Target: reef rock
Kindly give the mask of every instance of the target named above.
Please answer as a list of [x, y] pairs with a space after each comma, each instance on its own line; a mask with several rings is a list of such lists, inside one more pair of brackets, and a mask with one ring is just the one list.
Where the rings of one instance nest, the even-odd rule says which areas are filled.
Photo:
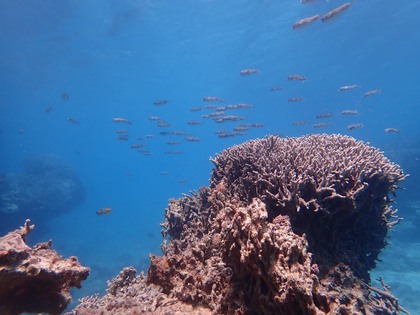
[[72, 287], [81, 288], [81, 282], [88, 277], [90, 270], [80, 265], [76, 257], [71, 257], [64, 259], [55, 251], [51, 249], [51, 241], [37, 244], [32, 248], [27, 245], [25, 239], [34, 227], [27, 219], [24, 226], [0, 238], [0, 315], [13, 315], [25, 312], [38, 313], [60, 314], [72, 299], [69, 292]]
[[111, 286], [104, 298], [94, 297], [85, 299], [71, 314], [88, 314], [86, 310], [107, 314], [136, 314], [140, 312], [154, 314], [177, 313], [168, 306], [191, 306], [192, 310], [183, 314], [293, 314], [394, 314], [404, 310], [385, 285], [380, 289], [370, 285], [369, 271], [374, 267], [379, 253], [386, 244], [387, 233], [400, 220], [391, 206], [392, 200], [389, 195], [397, 189], [397, 184], [406, 177], [399, 166], [389, 161], [381, 152], [365, 143], [346, 136], [336, 135], [315, 135], [306, 137], [281, 139], [275, 136], [249, 141], [226, 150], [211, 160], [214, 164], [210, 187], [203, 187], [197, 192], [177, 200], [171, 200], [165, 214], [162, 249], [164, 256], [151, 255], [151, 262], [147, 276], [135, 277], [133, 271], [112, 281], [120, 286]]

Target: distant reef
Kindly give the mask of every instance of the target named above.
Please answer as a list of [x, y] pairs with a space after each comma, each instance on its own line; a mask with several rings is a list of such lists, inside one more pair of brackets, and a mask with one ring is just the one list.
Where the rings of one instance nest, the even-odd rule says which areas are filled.
[[346, 136], [336, 135], [313, 135], [296, 138], [281, 138], [274, 136], [250, 141], [227, 149], [211, 160], [215, 166], [211, 176], [211, 185], [176, 200], [170, 200], [163, 224], [163, 256], [152, 255], [147, 275], [137, 275], [134, 268], [128, 267], [108, 283], [107, 295], [86, 297], [67, 315], [106, 314], [335, 314], [396, 314], [406, 312], [384, 282], [380, 281], [381, 287], [372, 286], [369, 273], [375, 266], [378, 255], [387, 243], [388, 233], [400, 220], [392, 206], [392, 197], [405, 176], [400, 166], [389, 161], [381, 152], [365, 143]]
[[38, 225], [46, 223], [50, 218], [69, 211], [83, 202], [85, 198], [85, 191], [77, 174], [68, 164], [59, 157], [54, 155], [43, 155], [41, 156], [32, 156], [25, 159], [23, 173], [14, 173], [0, 174], [0, 220], [6, 223], [0, 232], [5, 233], [4, 227], [9, 226], [16, 226], [29, 217]]

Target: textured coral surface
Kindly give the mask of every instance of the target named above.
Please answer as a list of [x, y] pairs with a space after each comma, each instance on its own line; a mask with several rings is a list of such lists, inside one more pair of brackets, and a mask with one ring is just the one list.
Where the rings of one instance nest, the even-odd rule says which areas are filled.
[[71, 257], [64, 259], [55, 251], [51, 249], [51, 241], [37, 244], [32, 248], [26, 244], [25, 239], [34, 226], [29, 224], [28, 219], [24, 226], [0, 238], [0, 315], [13, 315], [25, 312], [58, 314], [63, 311], [71, 300], [69, 291], [73, 287], [81, 288], [81, 282], [89, 276], [89, 269], [80, 265], [76, 257]]
[[183, 315], [187, 314], [202, 315], [211, 315], [212, 313], [208, 308], [201, 306], [184, 303], [162, 292], [162, 288], [160, 286], [147, 283], [146, 278], [143, 274], [136, 276], [136, 270], [132, 267], [126, 267], [115, 278], [108, 282], [108, 287], [107, 294], [101, 298], [97, 295], [83, 298], [77, 308], [65, 315], [126, 315], [145, 314], [168, 315]]
[[404, 310], [382, 281], [383, 289], [370, 286], [369, 270], [375, 267], [375, 262], [381, 249], [385, 246], [388, 232], [400, 220], [391, 206], [392, 200], [389, 195], [397, 189], [397, 185], [405, 176], [399, 166], [390, 162], [381, 152], [365, 143], [346, 136], [334, 135], [315, 135], [303, 137], [282, 139], [274, 136], [250, 141], [226, 150], [211, 160], [214, 164], [210, 187], [203, 187], [197, 192], [177, 200], [171, 200], [165, 213], [164, 230], [163, 256], [152, 255], [147, 277], [134, 275], [134, 271], [125, 270], [110, 283], [107, 295], [85, 299], [73, 314], [88, 314], [79, 311], [91, 310], [95, 314], [105, 311], [117, 314], [141, 313], [170, 314], [168, 306], [193, 307], [189, 314], [203, 314], [207, 311], [216, 314], [393, 314]]

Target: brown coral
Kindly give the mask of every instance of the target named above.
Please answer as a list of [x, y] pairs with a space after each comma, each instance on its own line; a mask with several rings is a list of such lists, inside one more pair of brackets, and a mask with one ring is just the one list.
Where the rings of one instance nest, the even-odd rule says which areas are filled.
[[212, 186], [216, 187], [223, 180], [229, 188], [228, 197], [239, 196], [241, 201], [250, 202], [254, 197], [263, 200], [267, 208], [269, 222], [280, 214], [290, 216], [293, 231], [301, 236], [304, 232], [308, 238], [310, 251], [315, 254], [317, 259], [329, 259], [325, 263], [345, 262], [359, 275], [368, 280], [367, 271], [375, 266], [375, 260], [380, 250], [385, 244], [385, 238], [388, 228], [395, 224], [395, 211], [391, 208], [388, 194], [397, 188], [396, 184], [405, 177], [398, 165], [392, 163], [376, 149], [350, 137], [335, 135], [314, 135], [309, 137], [282, 139], [273, 136], [262, 140], [249, 141], [245, 144], [228, 149], [214, 159], [216, 167], [212, 177]]
[[247, 142], [226, 150], [211, 161], [215, 164], [211, 179], [211, 186], [177, 200], [171, 200], [165, 214], [162, 249], [165, 254], [161, 257], [152, 255], [147, 278], [137, 276], [124, 292], [131, 292], [141, 284], [143, 297], [147, 286], [157, 292], [145, 302], [127, 293], [122, 294], [118, 301], [129, 298], [130, 303], [138, 303], [135, 309], [123, 303], [116, 307], [116, 299], [109, 294], [94, 303], [82, 303], [79, 309], [99, 305], [118, 314], [127, 309], [138, 310], [145, 304], [144, 313], [163, 312], [169, 310], [165, 300], [183, 307], [189, 305], [218, 314], [394, 314], [402, 309], [388, 290], [382, 290], [369, 286], [369, 270], [373, 268], [379, 252], [385, 246], [387, 233], [399, 220], [391, 207], [389, 194], [397, 190], [397, 185], [405, 176], [399, 166], [392, 163], [373, 147], [349, 137], [337, 135], [315, 135], [306, 137], [282, 139], [274, 136]]
[[34, 227], [27, 219], [24, 226], [0, 238], [0, 314], [11, 315], [27, 312], [58, 314], [63, 311], [71, 300], [69, 291], [73, 287], [81, 288], [81, 281], [86, 279], [89, 274], [89, 269], [80, 265], [76, 257], [71, 257], [64, 259], [55, 251], [51, 249], [51, 241], [37, 244], [32, 248], [26, 245], [25, 238]]
[[[384, 245], [388, 230], [396, 222], [388, 194], [398, 188], [396, 184], [405, 177], [398, 165], [392, 163], [375, 148], [349, 137], [337, 135], [315, 135], [306, 137], [282, 139], [274, 136], [251, 141], [226, 150], [211, 161], [216, 165], [212, 175], [210, 188], [190, 197], [185, 197], [170, 204], [166, 212], [166, 219], [163, 225], [170, 236], [170, 244], [163, 247], [166, 257], [177, 256], [177, 263], [170, 278], [175, 296], [193, 303], [201, 303], [218, 312], [267, 313], [287, 314], [352, 313], [364, 309], [374, 313], [376, 308], [370, 303], [370, 292], [365, 283], [370, 281], [368, 271], [374, 267], [377, 256]], [[179, 275], [185, 273], [200, 283], [209, 277], [206, 273], [207, 265], [212, 261], [230, 270], [229, 276], [219, 277], [226, 270], [213, 271], [210, 277], [217, 286], [209, 294], [198, 285], [190, 289]], [[194, 258], [195, 268], [190, 262]], [[214, 236], [219, 240], [215, 245]]]

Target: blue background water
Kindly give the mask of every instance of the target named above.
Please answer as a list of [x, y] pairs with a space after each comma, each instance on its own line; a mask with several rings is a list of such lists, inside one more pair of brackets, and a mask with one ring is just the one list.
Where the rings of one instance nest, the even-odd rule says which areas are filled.
[[[168, 200], [208, 184], [212, 166], [208, 159], [228, 146], [269, 134], [292, 136], [323, 132], [348, 134], [378, 147], [411, 174], [398, 198], [399, 213], [407, 219], [398, 226], [391, 240], [394, 245], [386, 249], [373, 277], [383, 276], [405, 307], [414, 312], [420, 305], [414, 298], [419, 295], [420, 234], [416, 226], [420, 219], [419, 173], [420, 131], [418, 101], [419, 97], [420, 1], [354, 1], [347, 11], [328, 23], [316, 21], [302, 29], [292, 30], [291, 25], [298, 20], [316, 14], [323, 14], [345, 2], [333, 0], [302, 4], [298, 1], [148, 0], [107, 1], [47, 0], [0, 0], [0, 173], [21, 172], [25, 156], [52, 154], [60, 156], [74, 168], [83, 182], [87, 194], [85, 202], [70, 213], [61, 215], [49, 221], [50, 229], [41, 240], [53, 239], [53, 247], [66, 256], [77, 255], [82, 263], [92, 268], [92, 274], [75, 297], [105, 291], [106, 280], [116, 275], [123, 266], [132, 265], [143, 271], [148, 266], [148, 252], [159, 253], [160, 226]], [[219, 96], [227, 101], [219, 104], [250, 103], [254, 107], [226, 113], [247, 116], [245, 123], [264, 123], [263, 128], [252, 128], [243, 135], [221, 139], [215, 134], [215, 130], [230, 130], [239, 123], [220, 124], [200, 117], [212, 111], [191, 112], [190, 108], [207, 105], [201, 99], [206, 96]], [[200, 142], [188, 142], [179, 136], [161, 136], [158, 132], [180, 130], [200, 138]], [[134, 143], [141, 143], [153, 154], [147, 157], [129, 147]], [[158, 116], [170, 123], [171, 127], [158, 127], [148, 116]], [[307, 77], [306, 83], [288, 81], [286, 76], [298, 73]], [[117, 129], [129, 129], [129, 141], [117, 140]], [[113, 212], [106, 217], [94, 214], [101, 207], [113, 207]], [[259, 73], [249, 76], [239, 76], [240, 69], [257, 68]], [[127, 117], [133, 124], [127, 125], [111, 122], [114, 117]], [[341, 116], [340, 111], [353, 108], [361, 113], [356, 116]], [[360, 89], [338, 92], [339, 86], [359, 84]], [[336, 116], [323, 120], [316, 119], [315, 114], [330, 112]], [[362, 98], [362, 93], [374, 89], [382, 89], [380, 94]], [[363, 129], [347, 130], [348, 124], [363, 123]], [[153, 102], [160, 99], [170, 100], [168, 104], [154, 107]], [[288, 97], [304, 97], [301, 103], [289, 103]], [[328, 122], [330, 126], [317, 130], [312, 124]], [[398, 128], [402, 133], [385, 133], [384, 128]], [[203, 121], [201, 126], [187, 125], [188, 120]], [[309, 125], [295, 126], [292, 121], [309, 121]], [[169, 150], [181, 150], [183, 155], [164, 154]], [[165, 141], [181, 141], [180, 146], [168, 146]], [[283, 91], [270, 92], [272, 86], [283, 86]], [[80, 125], [66, 121], [70, 117], [79, 120]], [[62, 100], [63, 92], [68, 94], [69, 101]], [[158, 135], [153, 139], [144, 139], [149, 134]], [[35, 231], [33, 241], [43, 232]]]

